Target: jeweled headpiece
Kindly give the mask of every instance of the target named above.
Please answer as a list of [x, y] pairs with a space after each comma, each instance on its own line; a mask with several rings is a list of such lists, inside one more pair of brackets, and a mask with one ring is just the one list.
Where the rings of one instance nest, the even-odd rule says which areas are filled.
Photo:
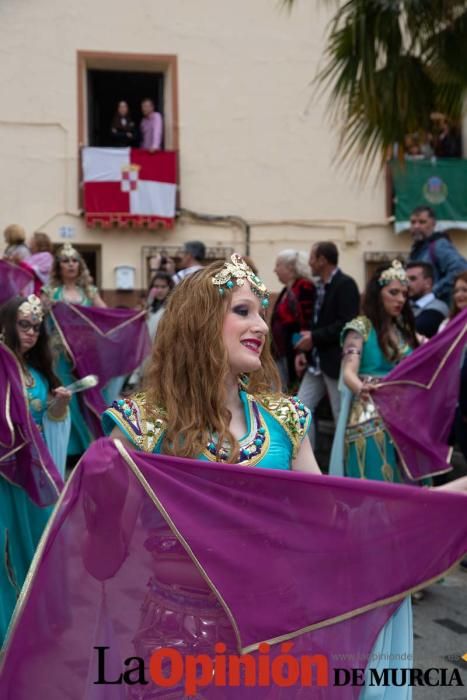
[[74, 249], [70, 242], [66, 242], [62, 248], [58, 250], [57, 255], [58, 258], [65, 257], [75, 258], [78, 261], [81, 257], [78, 251]]
[[41, 322], [43, 320], [44, 314], [43, 308], [40, 299], [35, 295], [33, 294], [28, 296], [26, 300], [18, 307], [18, 313], [24, 316], [30, 317], [35, 321]]
[[264, 283], [250, 268], [238, 254], [232, 254], [230, 261], [226, 261], [223, 267], [212, 279], [213, 284], [218, 288], [220, 295], [224, 295], [226, 289], [232, 289], [236, 286], [241, 287], [248, 282], [253, 292], [260, 298], [262, 306], [266, 308], [269, 304], [269, 293]]
[[383, 271], [379, 276], [378, 281], [380, 286], [384, 286], [388, 284], [393, 281], [398, 281], [404, 284], [408, 284], [408, 279], [407, 274], [402, 264], [399, 260], [396, 259], [392, 261], [391, 266]]

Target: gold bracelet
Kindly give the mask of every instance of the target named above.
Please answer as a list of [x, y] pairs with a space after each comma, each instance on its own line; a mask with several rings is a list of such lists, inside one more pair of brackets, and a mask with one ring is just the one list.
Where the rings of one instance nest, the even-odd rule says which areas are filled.
[[53, 422], [61, 422], [67, 418], [69, 411], [68, 405], [64, 412], [64, 413], [59, 416], [58, 417], [51, 414], [49, 409], [47, 412], [47, 418]]

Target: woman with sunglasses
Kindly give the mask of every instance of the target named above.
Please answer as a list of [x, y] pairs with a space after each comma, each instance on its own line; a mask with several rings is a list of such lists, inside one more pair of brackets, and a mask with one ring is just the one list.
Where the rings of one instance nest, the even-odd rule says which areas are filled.
[[[39, 298], [31, 294], [27, 299], [20, 297], [13, 298], [0, 309], [0, 324], [3, 349], [13, 355], [18, 364], [30, 413], [58, 469], [63, 477], [70, 428], [69, 405], [71, 393], [61, 385], [53, 371], [46, 330], [43, 322], [44, 312]], [[32, 501], [24, 489], [2, 477], [0, 481], [0, 544], [2, 555], [0, 562], [0, 645], [4, 636], [19, 592], [23, 584], [37, 545], [50, 513], [50, 507], [41, 507]]]
[[[70, 243], [66, 243], [58, 252], [53, 265], [49, 285], [42, 288], [43, 300], [48, 304], [58, 301], [88, 307], [92, 306], [105, 308], [106, 304], [100, 296], [96, 287], [92, 284], [92, 280], [85, 261], [79, 253]], [[73, 396], [70, 403], [71, 419], [71, 430], [68, 448], [68, 454], [75, 461], [86, 449], [91, 442], [92, 437], [82, 414], [77, 397]], [[76, 379], [72, 372], [72, 364], [64, 348], [58, 332], [52, 332], [52, 343], [54, 354], [57, 358], [55, 368], [57, 374], [64, 385], [72, 384]]]

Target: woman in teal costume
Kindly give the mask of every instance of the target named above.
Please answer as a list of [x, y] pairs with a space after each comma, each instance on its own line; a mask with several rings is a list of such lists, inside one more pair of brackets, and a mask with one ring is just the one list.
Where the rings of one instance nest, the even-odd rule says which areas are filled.
[[[95, 286], [91, 284], [91, 278], [85, 262], [79, 253], [68, 242], [59, 250], [52, 269], [50, 284], [42, 289], [43, 295], [51, 302], [57, 301], [84, 306], [106, 307]], [[71, 419], [71, 431], [68, 449], [68, 455], [73, 456], [81, 455], [89, 445], [93, 438], [82, 415], [77, 396], [73, 395], [70, 403]], [[52, 334], [53, 338], [53, 347], [56, 358], [55, 370], [63, 385], [67, 386], [77, 380], [72, 371], [72, 364], [64, 348], [58, 333], [55, 329]]]
[[296, 469], [319, 473], [306, 433], [310, 419], [309, 412], [297, 398], [286, 398], [275, 390], [280, 384], [267, 339], [268, 329], [264, 316], [269, 297], [265, 286], [243, 261], [232, 255], [232, 261], [226, 264], [216, 263], [188, 278], [175, 289], [169, 300], [166, 313], [160, 323], [148, 376], [147, 391], [130, 399], [117, 401], [103, 416], [104, 429], [114, 437], [124, 438], [129, 447], [151, 452], [278, 469]]
[[[70, 427], [68, 406], [71, 394], [60, 385], [52, 370], [52, 361], [48, 346], [48, 340], [43, 322], [43, 310], [39, 299], [32, 295], [26, 299], [17, 296], [3, 306], [0, 313], [0, 324], [4, 343], [15, 355], [19, 363], [31, 414], [47, 446], [56, 465], [63, 474]], [[0, 544], [2, 555], [0, 567], [0, 645], [4, 638], [9, 621], [38, 543], [51, 511], [50, 507], [38, 507], [23, 489], [1, 477], [0, 482]]]
[[[148, 375], [146, 392], [116, 402], [103, 415], [104, 431], [133, 449], [220, 462], [238, 463], [246, 467], [265, 467], [271, 469], [290, 469], [319, 473], [307, 435], [310, 419], [309, 410], [296, 398], [287, 398], [279, 393], [280, 379], [269, 347], [267, 326], [264, 316], [269, 297], [263, 284], [239, 257], [233, 255], [230, 263], [215, 263], [187, 278], [173, 291], [158, 329]], [[144, 656], [159, 646], [178, 646], [184, 644], [188, 635], [197, 635], [197, 649], [202, 651], [207, 642], [223, 641], [225, 632], [223, 611], [192, 566], [174, 535], [153, 511], [142, 514], [151, 533], [144, 546], [153, 558], [153, 574], [149, 582], [139, 626], [134, 635], [135, 653]], [[170, 639], [161, 636], [157, 621], [163, 615], [175, 619]], [[173, 588], [174, 579], [177, 583], [176, 594]]]
[[[407, 483], [407, 479], [397, 455], [395, 447], [370, 397], [376, 381], [385, 375], [419, 345], [413, 316], [407, 296], [407, 277], [402, 265], [396, 260], [391, 265], [380, 268], [369, 282], [365, 291], [363, 309], [365, 315], [357, 317], [343, 328], [342, 403], [331, 456], [330, 474], [337, 476], [348, 476], [397, 483]], [[401, 605], [382, 630], [374, 646], [370, 665], [379, 669], [410, 665], [413, 651], [412, 611], [409, 597]], [[411, 700], [411, 687], [366, 688], [362, 692], [359, 700]]]

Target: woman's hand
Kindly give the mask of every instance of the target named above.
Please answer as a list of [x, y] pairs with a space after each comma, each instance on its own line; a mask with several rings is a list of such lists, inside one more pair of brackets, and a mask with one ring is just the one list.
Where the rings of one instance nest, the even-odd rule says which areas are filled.
[[376, 388], [373, 380], [369, 379], [365, 379], [362, 383], [360, 388], [358, 392], [358, 398], [365, 403], [370, 399], [370, 395], [374, 390]]
[[64, 418], [72, 395], [71, 392], [64, 387], [60, 386], [53, 390], [53, 398], [48, 410], [49, 415], [53, 418], [58, 419], [62, 419]]
[[453, 492], [460, 493], [467, 495], [467, 476], [465, 476], [454, 480], [445, 484], [441, 485], [442, 486], [433, 487], [433, 490], [440, 490]]
[[308, 366], [308, 362], [304, 353], [298, 353], [295, 357], [295, 370], [298, 378], [301, 378], [305, 371]]

